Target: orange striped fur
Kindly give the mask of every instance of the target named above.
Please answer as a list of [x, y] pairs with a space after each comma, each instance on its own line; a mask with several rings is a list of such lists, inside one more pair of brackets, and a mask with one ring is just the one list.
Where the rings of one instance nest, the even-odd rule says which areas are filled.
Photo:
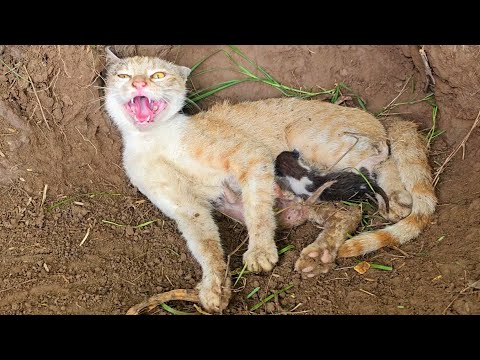
[[[427, 223], [434, 210], [436, 201], [430, 182], [431, 178], [425, 149], [413, 123], [396, 121], [386, 130], [376, 118], [364, 111], [314, 100], [310, 101], [290, 98], [270, 99], [232, 105], [228, 103], [219, 104], [190, 118], [180, 112], [185, 100], [186, 89], [185, 84], [190, 70], [157, 58], [137, 57], [122, 59], [107, 51], [109, 65], [106, 83], [106, 110], [121, 132], [124, 142], [123, 162], [129, 180], [164, 213], [175, 220], [190, 249], [202, 268], [203, 276], [199, 286], [199, 295], [202, 305], [209, 311], [221, 311], [227, 306], [230, 295], [230, 278], [225, 276], [226, 264], [218, 230], [211, 213], [213, 200], [223, 195], [223, 184], [228, 183], [232, 190], [241, 194], [249, 237], [249, 245], [243, 259], [250, 271], [270, 271], [279, 259], [274, 239], [276, 224], [274, 210], [275, 195], [274, 160], [281, 151], [298, 149], [306, 161], [319, 168], [337, 171], [351, 169], [372, 159], [378, 182], [389, 195], [392, 212], [386, 216], [398, 223], [379, 231], [356, 236], [341, 245], [358, 219], [358, 212], [353, 216], [347, 212], [316, 220], [328, 223], [330, 240], [318, 237], [314, 251], [322, 261], [332, 262], [339, 247], [340, 256], [356, 256], [388, 245], [402, 243], [417, 236]], [[166, 106], [146, 122], [139, 123], [148, 103], [141, 96]], [[146, 84], [143, 96], [131, 81], [140, 75]], [[392, 143], [392, 155], [387, 160], [383, 155], [388, 137]], [[331, 245], [329, 252], [319, 253], [323, 241]], [[165, 73], [165, 78], [157, 79], [152, 74], [159, 71]], [[142, 109], [138, 116], [128, 112], [132, 109]], [[301, 265], [297, 270], [306, 271]]]

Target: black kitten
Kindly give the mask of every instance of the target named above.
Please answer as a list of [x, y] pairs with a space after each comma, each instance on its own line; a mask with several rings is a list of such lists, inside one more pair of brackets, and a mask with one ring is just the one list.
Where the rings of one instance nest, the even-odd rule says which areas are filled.
[[310, 168], [301, 161], [299, 152], [295, 150], [293, 151], [284, 151], [277, 156], [275, 163], [275, 173], [279, 177], [281, 182], [297, 195], [307, 198], [317, 189], [328, 181], [336, 181], [331, 186], [325, 189], [318, 199], [320, 201], [364, 200], [368, 198], [370, 199], [374, 197], [380, 202], [383, 200], [388, 213], [389, 209], [389, 205], [388, 198], [384, 190], [376, 184], [375, 180], [371, 178], [369, 172], [364, 168], [359, 169], [362, 175], [347, 171], [324, 173]]

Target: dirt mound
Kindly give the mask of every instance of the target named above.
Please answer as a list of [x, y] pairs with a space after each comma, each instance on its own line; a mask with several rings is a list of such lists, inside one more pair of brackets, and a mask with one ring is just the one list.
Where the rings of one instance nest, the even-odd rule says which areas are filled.
[[[190, 254], [172, 221], [166, 218], [130, 185], [121, 167], [121, 138], [103, 110], [101, 73], [105, 62], [102, 46], [0, 46], [0, 231], [0, 314], [104, 314], [125, 313], [130, 306], [156, 293], [177, 288], [192, 288], [201, 278], [200, 268]], [[341, 259], [333, 272], [311, 280], [302, 280], [292, 269], [301, 248], [314, 239], [320, 229], [307, 225], [277, 236], [279, 249], [291, 244], [295, 247], [282, 255], [273, 272], [265, 275], [248, 275], [237, 283], [227, 314], [248, 314], [251, 307], [266, 296], [289, 285], [293, 287], [254, 312], [328, 314], [480, 314], [480, 293], [472, 282], [480, 279], [480, 247], [477, 240], [480, 233], [480, 184], [472, 174], [480, 171], [480, 130], [475, 129], [467, 143], [464, 160], [460, 152], [451, 162], [437, 187], [440, 203], [433, 224], [418, 239], [398, 249], [385, 249], [366, 256], [365, 260], [393, 267], [392, 271], [372, 269], [362, 276], [352, 269], [360, 259]], [[399, 94], [409, 79], [406, 90], [398, 102], [412, 102], [425, 96], [426, 74], [416, 46], [289, 46], [241, 46], [242, 50], [284, 84], [308, 90], [331, 89], [342, 82], [364, 99], [370, 112], [379, 112]], [[470, 128], [478, 112], [477, 58], [480, 47], [426, 46], [426, 50], [435, 80], [434, 92], [439, 109], [439, 125], [447, 134], [438, 137], [432, 150], [432, 164], [437, 168]], [[192, 66], [222, 46], [116, 46], [121, 55], [159, 55], [183, 65]], [[264, 84], [248, 82], [225, 90], [204, 102], [203, 107], [224, 98], [238, 101], [281, 96], [280, 92]], [[247, 235], [245, 229], [220, 215], [218, 219], [226, 253], [231, 253]], [[432, 106], [423, 101], [391, 109], [417, 121], [425, 130], [431, 126]], [[238, 73], [226, 71], [206, 72], [193, 78], [195, 88], [205, 88], [225, 80], [239, 77]], [[223, 68], [229, 65], [227, 57], [220, 53], [206, 61], [199, 69]], [[240, 269], [244, 247], [232, 256], [231, 270]], [[247, 295], [258, 286], [259, 291], [247, 300]], [[356, 105], [353, 100], [344, 99], [350, 105]]]

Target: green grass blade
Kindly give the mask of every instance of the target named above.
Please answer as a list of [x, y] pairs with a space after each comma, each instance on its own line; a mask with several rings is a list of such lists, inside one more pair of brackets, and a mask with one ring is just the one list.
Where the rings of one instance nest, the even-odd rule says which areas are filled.
[[243, 275], [246, 269], [247, 265], [248, 264], [245, 264], [239, 274], [233, 286], [234, 288], [238, 282]]
[[252, 79], [248, 78], [244, 79], [238, 80], [231, 80], [223, 82], [213, 87], [202, 90], [199, 91], [188, 96], [188, 97], [192, 102], [196, 103], [220, 91], [235, 85], [248, 81], [253, 81]]
[[354, 169], [358, 174], [359, 175], [360, 175], [367, 184], [371, 190], [371, 191], [375, 193], [375, 192], [371, 184], [364, 174], [360, 171], [358, 169], [354, 168]]
[[221, 49], [218, 50], [207, 56], [203, 59], [198, 62], [191, 67], [191, 73], [192, 73], [201, 65], [206, 61], [215, 55], [221, 52], [225, 52], [225, 50]]
[[370, 263], [370, 267], [376, 269], [388, 271], [392, 271], [393, 269], [393, 267], [383, 265], [372, 263]]
[[278, 251], [278, 255], [281, 255], [295, 248], [296, 247], [292, 244], [288, 245]]
[[102, 222], [103, 223], [119, 227], [124, 227], [127, 226], [123, 224], [119, 224], [112, 221], [106, 220], [101, 220]]
[[193, 315], [193, 313], [190, 313], [177, 310], [171, 307], [164, 303], [161, 303], [161, 307], [168, 312], [169, 312], [175, 315]]
[[151, 220], [141, 224], [134, 226], [132, 227], [136, 229], [137, 229], [147, 226], [156, 222], [157, 220], [156, 218], [155, 220]]
[[257, 287], [255, 288], [248, 294], [246, 298], [248, 299], [250, 298], [256, 293], [260, 290], [260, 287]]
[[290, 284], [282, 289], [266, 297], [258, 303], [253, 306], [250, 310], [250, 311], [254, 311], [256, 310], [275, 297], [284, 292], [288, 290], [293, 287], [293, 284]]
[[71, 202], [75, 201], [78, 197], [70, 197], [57, 202], [53, 204], [48, 207], [47, 206], [47, 211], [50, 211], [58, 207]]
[[357, 102], [359, 105], [364, 111], [368, 112], [368, 110], [367, 110], [365, 101], [359, 96], [356, 97]]

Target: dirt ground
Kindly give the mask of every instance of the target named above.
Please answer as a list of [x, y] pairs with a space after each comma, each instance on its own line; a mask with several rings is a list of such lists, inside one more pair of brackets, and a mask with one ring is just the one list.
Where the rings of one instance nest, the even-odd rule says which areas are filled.
[[[124, 314], [128, 308], [154, 294], [178, 288], [193, 288], [201, 277], [200, 267], [190, 254], [175, 225], [130, 185], [121, 167], [121, 138], [103, 110], [100, 74], [104, 65], [103, 46], [0, 46], [0, 314]], [[476, 175], [480, 172], [480, 128], [475, 128], [463, 149], [450, 161], [437, 186], [439, 205], [431, 225], [416, 239], [396, 249], [383, 249], [361, 258], [339, 259], [336, 268], [328, 274], [305, 281], [292, 268], [302, 248], [314, 239], [320, 230], [309, 224], [277, 235], [279, 249], [291, 243], [295, 248], [282, 255], [273, 272], [261, 275], [248, 274], [236, 285], [226, 314], [480, 314], [480, 291], [474, 282], [480, 280], [480, 185]], [[426, 74], [417, 46], [240, 46], [242, 50], [284, 84], [305, 89], [331, 88], [341, 81], [365, 99], [369, 110], [376, 113], [398, 95], [408, 78], [412, 79], [401, 101], [425, 97]], [[438, 126], [447, 132], [436, 139], [431, 152], [431, 165], [437, 169], [470, 129], [479, 110], [479, 46], [426, 46], [435, 81], [434, 92], [439, 109]], [[116, 46], [121, 55], [160, 55], [189, 67], [222, 46]], [[275, 89], [261, 84], [246, 83], [226, 90], [204, 102], [205, 107], [222, 98], [238, 101], [281, 96]], [[245, 228], [218, 214], [218, 220], [226, 254], [233, 252], [246, 236]], [[431, 127], [432, 107], [424, 101], [397, 108], [405, 117], [417, 121], [422, 129]], [[195, 88], [202, 88], [240, 75], [230, 71], [218, 70], [194, 77]], [[393, 271], [371, 269], [362, 276], [352, 269], [360, 260], [391, 266]], [[254, 312], [248, 310], [263, 298], [289, 285], [293, 287]], [[222, 68], [229, 64], [221, 52], [202, 65], [203, 69]], [[231, 257], [231, 270], [241, 268], [244, 246]], [[195, 311], [190, 305], [171, 302], [178, 310]], [[152, 220], [156, 222], [138, 229], [134, 226]], [[248, 300], [247, 295], [257, 286], [261, 289]], [[125, 225], [116, 226], [105, 221]]]

